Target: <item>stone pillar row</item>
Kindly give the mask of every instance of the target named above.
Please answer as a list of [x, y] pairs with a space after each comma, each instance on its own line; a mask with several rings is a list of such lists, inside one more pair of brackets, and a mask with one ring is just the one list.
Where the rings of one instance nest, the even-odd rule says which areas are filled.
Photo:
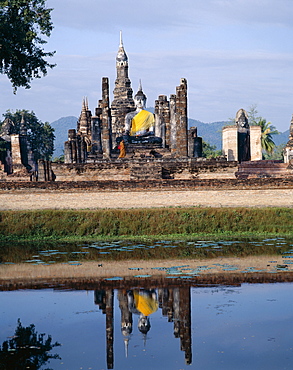
[[[117, 98], [115, 104], [110, 107], [109, 92], [109, 79], [103, 76], [102, 83], [102, 98], [99, 102], [93, 117], [88, 108], [87, 100], [83, 100], [81, 113], [77, 125], [77, 130], [68, 130], [68, 141], [65, 142], [65, 147], [64, 151], [65, 163], [85, 163], [90, 155], [93, 157], [100, 155], [104, 159], [110, 159], [116, 132], [112, 133], [113, 113], [117, 122], [117, 106], [119, 106]], [[178, 87], [176, 87], [176, 94], [171, 94], [169, 102], [166, 95], [160, 95], [155, 102], [155, 135], [162, 138], [162, 144], [163, 148], [167, 148], [176, 157], [181, 157], [196, 156], [194, 149], [195, 142], [194, 138], [195, 136], [193, 131], [188, 139], [187, 94], [187, 83], [186, 79], [182, 78]], [[121, 116], [120, 120], [124, 122], [124, 118], [128, 110], [123, 111], [122, 105], [119, 110]]]

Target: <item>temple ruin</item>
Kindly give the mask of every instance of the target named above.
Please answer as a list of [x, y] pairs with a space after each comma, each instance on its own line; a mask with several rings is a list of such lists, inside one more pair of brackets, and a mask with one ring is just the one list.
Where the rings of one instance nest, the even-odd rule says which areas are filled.
[[290, 138], [284, 150], [284, 161], [262, 161], [261, 126], [249, 126], [247, 114], [242, 108], [237, 113], [234, 125], [224, 127], [222, 131], [222, 145], [223, 155], [212, 159], [202, 158], [202, 138], [198, 136], [196, 127], [188, 127], [188, 87], [186, 78], [180, 78], [179, 84], [169, 96], [159, 95], [154, 104], [154, 112], [148, 112], [145, 107], [147, 97], [144, 92], [141, 82], [135, 96], [131, 84], [128, 60], [120, 32], [120, 41], [116, 59], [116, 77], [112, 101], [110, 101], [110, 83], [108, 77], [102, 77], [101, 97], [93, 113], [89, 108], [87, 97], [83, 98], [77, 126], [68, 131], [68, 138], [64, 144], [64, 162], [52, 163], [41, 159], [37, 164], [32, 162], [32, 154], [27, 141], [25, 121], [18, 135], [13, 135], [10, 126], [14, 124], [7, 119], [3, 124], [0, 133], [1, 150], [0, 155], [0, 181], [76, 181], [149, 180], [172, 179], [178, 180], [203, 179], [232, 179], [236, 177], [281, 177], [292, 176], [293, 166], [293, 118], [290, 127]]
[[[94, 114], [89, 110], [87, 100], [83, 99], [81, 112], [76, 129], [69, 130], [64, 150], [66, 164], [81, 163], [96, 163], [102, 160], [116, 160], [119, 156], [119, 151], [116, 139], [125, 135], [125, 115], [136, 110], [131, 83], [128, 73], [128, 58], [124, 48], [121, 33], [120, 42], [116, 60], [116, 70], [117, 74], [113, 91], [114, 99], [110, 104], [109, 91], [109, 81], [107, 77], [102, 77], [102, 95]], [[154, 121], [154, 136], [161, 141], [147, 140], [144, 134], [142, 140], [133, 140], [126, 144], [126, 158], [143, 157], [155, 158], [162, 157], [184, 158], [201, 156], [200, 140], [195, 129], [190, 133], [188, 129], [187, 104], [187, 80], [182, 78], [175, 94], [171, 94], [169, 101], [166, 95], [160, 95], [155, 102]], [[143, 94], [141, 83], [138, 92], [147, 97]]]

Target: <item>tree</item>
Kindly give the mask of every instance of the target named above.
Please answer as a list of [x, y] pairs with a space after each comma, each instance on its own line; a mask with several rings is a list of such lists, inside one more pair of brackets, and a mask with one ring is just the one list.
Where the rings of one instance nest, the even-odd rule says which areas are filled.
[[52, 160], [52, 162], [57, 162], [55, 163], [61, 162], [59, 163], [64, 163], [65, 158], [64, 160], [64, 154], [62, 154], [62, 155], [54, 157]]
[[256, 125], [261, 127], [261, 144], [263, 151], [267, 153], [267, 154], [271, 154], [275, 148], [275, 144], [273, 140], [272, 135], [280, 134], [279, 133], [279, 131], [270, 123], [272, 122], [267, 122], [265, 121], [267, 120], [262, 117], [258, 116], [257, 106], [253, 104], [248, 112], [249, 125], [254, 126]]
[[[26, 110], [18, 110], [14, 113], [9, 110], [3, 115], [4, 119], [10, 119], [13, 123], [11, 129], [10, 134], [20, 134], [21, 122], [23, 118], [24, 120], [27, 131], [27, 138], [34, 156], [34, 160], [37, 162], [39, 159], [43, 159], [47, 160], [51, 159], [54, 149], [54, 141], [55, 137], [54, 132], [54, 128], [52, 128], [48, 122], [42, 123], [36, 116], [34, 112], [29, 112]], [[1, 127], [4, 120], [0, 125]]]
[[250, 106], [248, 112], [247, 111], [248, 117], [248, 121], [249, 125], [253, 125], [251, 126], [257, 125], [257, 122], [262, 118], [258, 116], [257, 106], [258, 105], [254, 104]]
[[221, 150], [217, 150], [216, 147], [216, 145], [212, 145], [204, 141], [202, 143], [202, 147], [203, 157], [208, 158], [215, 158], [222, 155], [222, 154]]
[[27, 327], [23, 327], [19, 319], [13, 338], [3, 342], [0, 346], [0, 370], [11, 369], [20, 370], [28, 369], [37, 370], [42, 368], [52, 359], [61, 359], [57, 353], [53, 355], [49, 353], [53, 348], [60, 345], [58, 342], [52, 343], [52, 338], [49, 334], [46, 340], [45, 338], [45, 334], [39, 334], [37, 333], [33, 324]]
[[275, 147], [275, 144], [273, 140], [272, 135], [279, 134], [279, 133], [275, 128], [275, 127], [271, 125], [271, 122], [266, 122], [266, 119], [262, 118], [261, 117], [257, 123], [257, 125], [261, 126], [261, 145], [263, 150], [267, 153], [272, 153]]
[[284, 155], [283, 150], [284, 152], [284, 148], [286, 145], [286, 143], [284, 143], [274, 147], [273, 151], [270, 153], [263, 153], [263, 156], [265, 160], [282, 160], [284, 159]]
[[15, 93], [18, 87], [30, 88], [30, 83], [33, 78], [39, 78], [47, 74], [47, 69], [55, 66], [54, 64], [50, 64], [44, 59], [47, 57], [52, 57], [55, 52], [45, 52], [42, 46], [48, 42], [40, 36], [49, 37], [53, 28], [50, 12], [53, 10], [45, 7], [46, 0], [0, 0], [0, 73], [6, 74], [12, 84]]

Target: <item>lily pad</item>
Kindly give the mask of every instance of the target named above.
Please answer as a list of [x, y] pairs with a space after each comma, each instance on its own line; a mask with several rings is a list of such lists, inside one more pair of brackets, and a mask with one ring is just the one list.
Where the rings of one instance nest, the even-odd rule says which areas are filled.
[[144, 278], [151, 277], [151, 275], [147, 274], [143, 275], [134, 275], [135, 278]]

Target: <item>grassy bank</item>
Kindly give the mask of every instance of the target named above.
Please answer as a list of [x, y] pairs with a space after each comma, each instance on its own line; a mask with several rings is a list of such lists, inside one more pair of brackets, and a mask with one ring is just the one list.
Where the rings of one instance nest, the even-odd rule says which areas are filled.
[[95, 210], [53, 210], [31, 211], [4, 211], [0, 213], [0, 240], [88, 240], [96, 238], [116, 238], [145, 237], [173, 235], [188, 236], [195, 235], [221, 237], [232, 235], [244, 236], [253, 235], [280, 235], [293, 236], [293, 209], [283, 208], [266, 208], [260, 209], [248, 208], [161, 208], [159, 209]]

